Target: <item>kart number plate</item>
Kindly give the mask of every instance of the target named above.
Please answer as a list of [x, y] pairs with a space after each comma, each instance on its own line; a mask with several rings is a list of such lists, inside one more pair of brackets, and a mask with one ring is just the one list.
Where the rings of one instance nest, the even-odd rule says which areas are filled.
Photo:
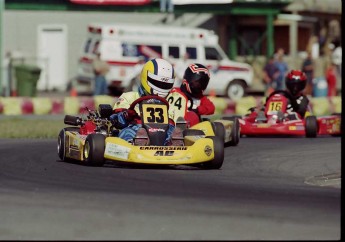
[[143, 110], [143, 118], [145, 123], [152, 123], [167, 124], [168, 122], [168, 112], [167, 107], [166, 105], [148, 104], [143, 104], [142, 108]]
[[268, 109], [267, 114], [273, 114], [277, 113], [277, 112], [282, 110], [283, 102], [279, 101], [279, 102], [272, 101], [274, 102], [270, 102]]

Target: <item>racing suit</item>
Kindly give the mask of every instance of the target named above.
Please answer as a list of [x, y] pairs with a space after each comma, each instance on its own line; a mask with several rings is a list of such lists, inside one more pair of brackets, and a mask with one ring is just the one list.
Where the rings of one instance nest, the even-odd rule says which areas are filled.
[[311, 112], [311, 109], [309, 105], [309, 100], [306, 95], [301, 94], [294, 96], [293, 96], [287, 91], [283, 91], [279, 90], [274, 92], [266, 99], [266, 103], [270, 96], [271, 96], [277, 93], [280, 93], [287, 97], [289, 101], [288, 102], [286, 111], [287, 113], [288, 114], [296, 113], [300, 116], [297, 118], [304, 118], [304, 117], [307, 112]]
[[[140, 117], [137, 115], [133, 115], [133, 113], [128, 113], [127, 110], [134, 101], [141, 97], [140, 93], [132, 91], [132, 92], [123, 93], [118, 99], [114, 105], [113, 110], [114, 110], [114, 114], [110, 116], [110, 120], [117, 129], [122, 129], [119, 133], [118, 137], [123, 139], [127, 141], [133, 141], [134, 138], [137, 132], [142, 126]], [[169, 112], [169, 128], [167, 132], [167, 136], [164, 145], [168, 145], [171, 139], [172, 134], [174, 130], [175, 124]], [[138, 114], [139, 110], [138, 106], [135, 107], [136, 114]]]
[[[214, 114], [215, 110], [215, 107], [213, 103], [205, 96], [204, 95], [200, 98], [196, 98], [191, 96], [188, 92], [184, 92], [181, 88], [175, 87], [170, 92], [167, 98], [168, 102], [169, 100], [170, 106], [169, 111], [173, 109], [181, 110], [183, 107], [185, 111], [186, 109], [185, 117], [184, 115], [185, 120], [190, 122], [191, 126], [200, 122], [200, 115], [209, 115]], [[177, 93], [181, 95], [187, 99], [188, 101], [185, 106], [181, 105], [181, 102], [178, 102], [178, 98], [177, 101], [173, 93]]]

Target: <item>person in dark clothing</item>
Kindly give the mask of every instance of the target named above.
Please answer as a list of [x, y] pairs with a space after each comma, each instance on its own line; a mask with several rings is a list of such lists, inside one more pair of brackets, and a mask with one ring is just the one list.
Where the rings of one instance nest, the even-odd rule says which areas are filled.
[[275, 61], [274, 56], [271, 56], [266, 64], [263, 69], [263, 80], [265, 84], [265, 95], [267, 96], [275, 90], [277, 85], [277, 79], [279, 75], [279, 70], [275, 64]]
[[287, 97], [289, 101], [288, 103], [286, 112], [289, 115], [297, 113], [297, 119], [301, 119], [304, 118], [307, 112], [311, 113], [311, 109], [309, 105], [309, 100], [307, 96], [303, 94], [303, 91], [306, 86], [307, 81], [307, 77], [305, 73], [299, 70], [292, 70], [286, 75], [285, 80], [286, 90], [278, 90], [274, 92], [268, 97], [266, 101], [273, 95], [280, 93]]
[[305, 92], [306, 95], [311, 95], [312, 93], [312, 85], [313, 87], [312, 81], [314, 77], [314, 67], [311, 52], [308, 52], [307, 58], [303, 62], [301, 70], [306, 74], [307, 80]]

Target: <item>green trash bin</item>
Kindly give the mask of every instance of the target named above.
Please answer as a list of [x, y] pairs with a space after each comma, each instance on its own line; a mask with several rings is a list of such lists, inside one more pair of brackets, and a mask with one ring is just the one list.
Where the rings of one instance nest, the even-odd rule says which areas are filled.
[[36, 91], [37, 91], [36, 87], [40, 76], [41, 70], [39, 67], [31, 65], [17, 65], [19, 66], [15, 66], [15, 74], [17, 82], [17, 92], [18, 96], [27, 96], [32, 97], [36, 96]]

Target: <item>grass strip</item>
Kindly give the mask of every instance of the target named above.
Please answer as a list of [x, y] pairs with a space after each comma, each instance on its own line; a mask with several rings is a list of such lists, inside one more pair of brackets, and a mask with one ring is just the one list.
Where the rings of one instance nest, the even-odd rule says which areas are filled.
[[0, 138], [57, 138], [59, 133], [62, 128], [66, 127], [62, 120], [33, 119], [17, 118], [8, 118], [4, 119], [0, 119]]

